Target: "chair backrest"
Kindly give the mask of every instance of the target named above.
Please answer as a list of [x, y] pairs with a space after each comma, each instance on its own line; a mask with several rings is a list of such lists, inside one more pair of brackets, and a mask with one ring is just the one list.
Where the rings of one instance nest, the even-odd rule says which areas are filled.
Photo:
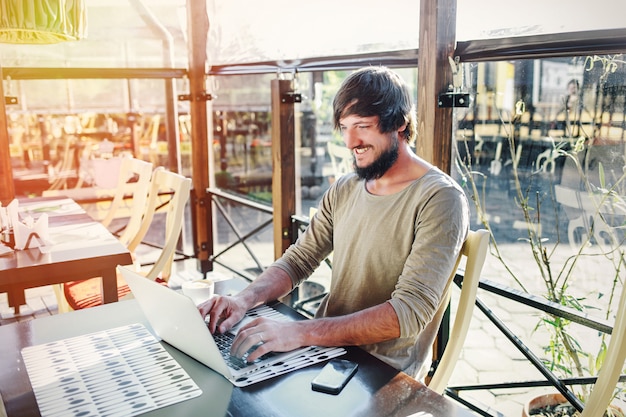
[[[471, 231], [465, 241], [448, 285], [453, 281], [458, 266], [462, 257], [466, 256], [466, 261], [459, 301], [454, 318], [454, 323], [443, 355], [428, 386], [432, 390], [440, 394], [444, 391], [455, 366], [468, 331], [476, 298], [476, 294], [481, 273], [489, 245], [489, 232], [483, 229]], [[443, 301], [441, 308], [446, 308], [448, 303]]]
[[150, 183], [152, 171], [152, 163], [128, 156], [123, 158], [120, 168], [116, 191], [106, 216], [100, 223], [108, 227], [124, 203], [125, 197], [132, 196], [132, 202], [129, 219], [119, 239], [126, 247], [139, 230], [146, 204]]
[[58, 190], [67, 188], [67, 178], [72, 175], [73, 171], [77, 168], [75, 165], [76, 157], [75, 159], [76, 151], [76, 138], [70, 135], [66, 135], [62, 154], [59, 160], [55, 166], [48, 166], [48, 173], [49, 177], [48, 180], [50, 184], [48, 190]]
[[[167, 281], [171, 273], [171, 266], [183, 224], [185, 207], [190, 196], [191, 180], [179, 174], [165, 170], [163, 167], [157, 167], [152, 174], [148, 198], [140, 228], [128, 245], [130, 252], [134, 251], [141, 242], [151, 225], [156, 211], [165, 211], [165, 238], [162, 250], [157, 260], [150, 270], [146, 275], [147, 278], [154, 280], [161, 274], [161, 278]], [[168, 201], [164, 203], [160, 197], [169, 197]]]
[[597, 244], [612, 247], [619, 246], [619, 239], [612, 227], [607, 222], [620, 212], [619, 208], [613, 204], [613, 200], [603, 195], [579, 190], [566, 186], [555, 184], [554, 193], [556, 200], [565, 211], [568, 221], [568, 240], [573, 250], [578, 252], [580, 245], [586, 243], [592, 236]]
[[613, 398], [614, 391], [625, 364], [626, 358], [626, 289], [622, 289], [616, 317], [610, 341], [605, 358], [591, 393], [585, 404], [581, 417], [602, 417], [607, 409]]
[[6, 409], [5, 409], [3, 400], [1, 394], [0, 397], [0, 417], [7, 417]]
[[535, 169], [540, 170], [538, 171], [544, 172], [555, 173], [555, 156], [552, 148], [549, 148], [537, 155], [535, 163]]

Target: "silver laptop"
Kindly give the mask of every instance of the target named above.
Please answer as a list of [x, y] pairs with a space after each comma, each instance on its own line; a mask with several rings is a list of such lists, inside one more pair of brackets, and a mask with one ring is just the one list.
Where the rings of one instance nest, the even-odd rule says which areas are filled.
[[231, 357], [229, 342], [222, 339], [232, 339], [242, 325], [259, 316], [265, 316], [280, 320], [292, 320], [269, 306], [261, 306], [249, 311], [242, 321], [225, 335], [212, 335], [193, 301], [188, 297], [176, 291], [152, 281], [124, 266], [117, 266], [118, 270], [126, 281], [153, 329], [161, 339], [219, 373], [236, 386], [242, 387], [344, 354], [345, 350], [341, 348], [306, 347], [283, 353], [273, 353], [265, 355], [257, 361], [250, 363]]

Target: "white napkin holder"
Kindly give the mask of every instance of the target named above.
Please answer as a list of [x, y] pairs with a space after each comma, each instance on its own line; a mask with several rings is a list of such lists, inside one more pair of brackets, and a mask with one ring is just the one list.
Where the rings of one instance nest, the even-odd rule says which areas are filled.
[[7, 207], [8, 214], [13, 230], [13, 234], [15, 245], [14, 250], [22, 250], [44, 246], [49, 239], [48, 214], [44, 213], [35, 221], [30, 215], [22, 221], [19, 218], [19, 204], [17, 200], [13, 200]]

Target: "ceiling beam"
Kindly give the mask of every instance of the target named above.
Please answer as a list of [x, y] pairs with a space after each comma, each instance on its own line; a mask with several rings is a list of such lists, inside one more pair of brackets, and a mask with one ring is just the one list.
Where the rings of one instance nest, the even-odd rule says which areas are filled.
[[2, 75], [4, 79], [21, 80], [60, 79], [166, 79], [183, 78], [187, 76], [187, 70], [180, 68], [65, 68], [61, 67], [55, 68], [21, 67], [4, 67]]

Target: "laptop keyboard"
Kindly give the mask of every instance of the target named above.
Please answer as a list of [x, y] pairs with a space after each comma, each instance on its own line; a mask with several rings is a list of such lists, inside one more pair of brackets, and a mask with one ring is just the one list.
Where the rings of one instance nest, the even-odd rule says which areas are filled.
[[255, 346], [241, 358], [230, 355], [230, 349], [238, 331], [241, 327], [255, 318], [260, 317], [268, 317], [276, 320], [291, 321], [286, 316], [270, 307], [266, 306], [259, 306], [252, 310], [248, 311], [243, 319], [228, 332], [224, 334], [218, 333], [213, 334], [214, 339], [223, 358], [230, 367], [236, 370], [240, 370], [277, 355], [277, 352], [268, 352], [253, 362], [246, 362], [247, 355], [258, 346]]
[[219, 334], [215, 333], [213, 336], [222, 356], [229, 366], [237, 370], [243, 369], [251, 364], [247, 362], [243, 359], [235, 357], [230, 355], [230, 349], [232, 344], [235, 337], [232, 333]]
[[243, 358], [240, 358], [230, 355], [230, 349], [235, 337], [232, 333], [227, 333], [225, 334], [214, 334], [213, 336], [223, 358], [229, 366], [236, 370], [240, 370], [277, 355], [277, 352], [268, 352], [252, 362], [247, 362], [245, 359], [250, 351], [245, 354]]

